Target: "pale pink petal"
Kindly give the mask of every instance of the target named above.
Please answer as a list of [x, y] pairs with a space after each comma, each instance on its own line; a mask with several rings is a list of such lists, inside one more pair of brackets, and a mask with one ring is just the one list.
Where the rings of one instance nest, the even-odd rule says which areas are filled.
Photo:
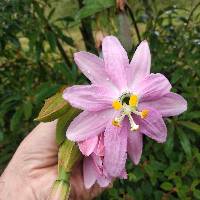
[[79, 148], [83, 155], [88, 156], [92, 153], [97, 145], [98, 141], [98, 136], [93, 136], [95, 137], [92, 137], [83, 141], [78, 142], [78, 144]]
[[102, 135], [98, 136], [99, 140], [98, 139], [98, 144], [97, 144], [95, 149], [94, 152], [96, 155], [100, 156], [104, 156], [104, 134], [100, 134]]
[[143, 146], [143, 139], [142, 135], [139, 131], [135, 131], [135, 132], [130, 131], [128, 135], [128, 142], [127, 146], [128, 154], [133, 163], [137, 165], [139, 162], [141, 158]]
[[151, 60], [150, 50], [148, 45], [147, 41], [144, 41], [140, 43], [136, 50], [129, 66], [127, 69], [128, 83], [131, 88], [134, 88], [135, 84], [142, 80], [146, 75], [150, 74]]
[[146, 108], [150, 111], [149, 112], [148, 116], [144, 119], [142, 119], [139, 117], [134, 116], [135, 119], [138, 125], [139, 124], [140, 126], [139, 131], [144, 134], [160, 143], [162, 143], [166, 141], [167, 133], [167, 129], [165, 124], [162, 118], [162, 115], [157, 111], [151, 108]]
[[63, 98], [68, 101], [69, 101], [72, 106], [83, 110], [94, 111], [96, 111], [112, 107], [112, 101], [115, 97], [115, 94], [111, 91], [113, 90], [106, 89], [105, 87], [94, 85], [76, 85], [78, 86], [73, 86], [65, 89], [63, 93]]
[[83, 172], [84, 184], [86, 188], [87, 189], [91, 188], [93, 186], [97, 179], [98, 175], [96, 171], [92, 160], [91, 157], [85, 157], [83, 163]]
[[104, 110], [96, 112], [92, 112], [84, 111], [81, 113], [72, 121], [67, 130], [66, 135], [69, 140], [76, 141], [82, 141], [89, 138], [100, 134], [104, 131], [107, 124], [109, 120], [113, 118], [112, 117], [114, 113], [113, 109], [107, 109], [109, 110]]
[[111, 180], [110, 180], [104, 176], [99, 176], [97, 179], [98, 184], [102, 187], [106, 187], [110, 184]]
[[171, 92], [156, 100], [144, 102], [141, 103], [141, 106], [144, 108], [149, 106], [154, 108], [155, 109], [160, 112], [163, 117], [175, 116], [178, 115], [187, 110], [187, 101], [181, 96], [175, 93], [174, 93]]
[[167, 94], [170, 90], [172, 86], [171, 85], [167, 78], [163, 75], [158, 73], [156, 74], [151, 74], [147, 76], [141, 81], [137, 84], [135, 92], [136, 92], [139, 94], [140, 98], [140, 102], [145, 101], [147, 101], [157, 99], [165, 94]]
[[105, 153], [104, 160], [104, 165], [106, 170], [110, 176], [115, 177], [120, 176], [121, 173], [125, 166], [127, 155], [126, 150], [127, 152], [127, 141], [128, 131], [127, 124], [125, 123], [123, 123], [122, 128], [113, 126], [110, 122], [106, 128], [104, 136]]
[[102, 175], [103, 173], [103, 162], [102, 157], [99, 156], [94, 153], [92, 153], [91, 156], [93, 160], [95, 168], [99, 175]]
[[109, 88], [117, 92], [117, 89], [111, 81], [107, 73], [105, 72], [104, 63], [103, 59], [100, 58], [93, 54], [86, 52], [81, 51], [74, 54], [74, 59], [79, 68], [88, 79], [94, 84], [101, 85]]
[[125, 50], [122, 46], [117, 38], [113, 36], [108, 36], [103, 39], [102, 48], [104, 61], [105, 65], [105, 69], [109, 76], [111, 80], [119, 89], [123, 89], [126, 88], [127, 84], [126, 77], [125, 69], [128, 65], [129, 63], [127, 54]]

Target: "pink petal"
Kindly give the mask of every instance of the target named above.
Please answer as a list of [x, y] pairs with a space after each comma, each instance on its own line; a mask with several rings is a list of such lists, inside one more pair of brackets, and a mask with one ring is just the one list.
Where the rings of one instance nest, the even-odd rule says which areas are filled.
[[92, 153], [97, 145], [98, 140], [98, 136], [93, 136], [95, 137], [92, 137], [83, 141], [82, 141], [78, 143], [79, 148], [83, 155], [88, 156]]
[[127, 152], [127, 141], [128, 131], [127, 124], [123, 123], [122, 127], [121, 128], [113, 126], [110, 122], [106, 128], [104, 136], [105, 154], [104, 161], [104, 165], [106, 170], [111, 177], [115, 177], [120, 176], [121, 173], [125, 166], [127, 155], [126, 150]]
[[94, 152], [96, 155], [100, 156], [104, 156], [104, 134], [102, 134], [98, 136], [99, 140], [98, 138], [98, 144], [97, 144], [95, 149]]
[[114, 113], [113, 114], [113, 109], [106, 109], [108, 110], [104, 110], [96, 112], [92, 112], [84, 111], [81, 113], [72, 121], [67, 130], [66, 135], [69, 140], [76, 141], [82, 141], [89, 138], [97, 135], [103, 132], [108, 122], [112, 117]]
[[98, 184], [102, 187], [107, 187], [110, 183], [112, 181], [108, 179], [104, 176], [99, 176], [97, 179]]
[[147, 101], [155, 99], [157, 99], [165, 94], [166, 94], [170, 91], [171, 87], [171, 85], [167, 78], [163, 75], [158, 73], [156, 74], [151, 74], [147, 76], [141, 81], [137, 84], [136, 88], [136, 92], [139, 94], [140, 98], [140, 102], [143, 101]]
[[94, 111], [96, 111], [111, 107], [113, 98], [115, 98], [115, 94], [111, 92], [113, 91], [105, 88], [105, 87], [93, 85], [80, 85], [78, 86], [73, 86], [65, 89], [63, 93], [63, 98], [68, 101], [69, 101], [72, 106], [83, 110]]
[[104, 68], [104, 63], [103, 59], [100, 58], [93, 54], [86, 52], [80, 51], [82, 52], [75, 53], [74, 55], [74, 59], [79, 68], [89, 80], [93, 83], [97, 84], [101, 84], [105, 82], [108, 82], [108, 80], [106, 80], [107, 75]]
[[125, 67], [127, 67], [129, 63], [127, 54], [125, 50], [122, 46], [117, 38], [113, 36], [108, 36], [103, 39], [102, 47], [103, 55], [103, 56], [105, 64], [105, 69], [109, 76], [111, 80], [119, 89], [123, 89], [126, 88], [127, 84], [125, 71]]
[[160, 113], [153, 109], [149, 108], [146, 108], [149, 110], [149, 114], [146, 119], [142, 119], [139, 117], [134, 117], [138, 125], [139, 124], [140, 126], [139, 131], [144, 134], [160, 143], [162, 143], [166, 141], [167, 133], [167, 129], [165, 124]]
[[142, 102], [141, 105], [141, 106], [145, 108], [146, 107], [150, 106], [154, 108], [156, 110], [160, 112], [163, 117], [175, 116], [178, 115], [187, 110], [187, 101], [181, 96], [175, 93], [169, 92], [169, 93], [160, 98], [156, 100], [146, 102]]
[[99, 156], [94, 153], [92, 153], [91, 157], [92, 157], [96, 171], [98, 172], [98, 174], [102, 175], [103, 173], [103, 162], [102, 157]]
[[128, 149], [128, 154], [130, 158], [133, 162], [133, 163], [137, 165], [139, 162], [141, 158], [143, 145], [143, 139], [142, 135], [139, 131], [133, 132], [130, 131], [128, 135], [128, 142], [127, 146], [128, 144], [127, 151]]
[[98, 176], [97, 172], [96, 171], [92, 160], [91, 157], [85, 157], [83, 163], [83, 172], [84, 184], [86, 188], [87, 189], [91, 188], [96, 181]]
[[127, 73], [129, 86], [134, 89], [134, 85], [140, 81], [147, 75], [150, 73], [151, 59], [150, 50], [147, 41], [144, 41], [140, 43], [140, 44], [137, 48], [131, 61], [129, 68], [127, 68]]

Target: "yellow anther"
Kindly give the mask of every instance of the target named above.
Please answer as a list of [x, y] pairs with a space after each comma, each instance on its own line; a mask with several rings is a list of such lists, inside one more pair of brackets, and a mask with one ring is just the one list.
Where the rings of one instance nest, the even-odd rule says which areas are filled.
[[115, 110], [120, 110], [122, 107], [121, 101], [120, 103], [118, 100], [114, 100], [116, 101], [113, 101], [112, 105]]
[[138, 103], [138, 99], [137, 95], [131, 95], [130, 97], [129, 104], [130, 106], [135, 107], [136, 107]]
[[117, 126], [115, 127], [120, 127], [120, 123], [118, 121], [114, 120], [112, 121], [112, 125]]
[[143, 119], [147, 117], [149, 113], [149, 110], [145, 109], [143, 111], [142, 109], [141, 116], [142, 120]]

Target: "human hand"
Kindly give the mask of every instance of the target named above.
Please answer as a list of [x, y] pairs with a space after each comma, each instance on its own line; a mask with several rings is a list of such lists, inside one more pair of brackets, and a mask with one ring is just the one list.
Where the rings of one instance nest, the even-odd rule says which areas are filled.
[[[50, 193], [52, 184], [56, 180], [57, 176], [57, 164], [58, 146], [56, 145], [55, 138], [56, 121], [48, 123], [40, 123], [22, 142], [18, 148], [9, 164], [2, 175], [0, 179], [0, 200], [46, 200]], [[82, 164], [80, 163], [73, 169], [70, 182], [72, 187], [72, 190], [70, 195], [70, 199], [77, 200], [89, 200], [99, 195], [102, 191], [104, 190], [95, 184], [90, 190], [85, 189], [83, 181], [82, 170]]]

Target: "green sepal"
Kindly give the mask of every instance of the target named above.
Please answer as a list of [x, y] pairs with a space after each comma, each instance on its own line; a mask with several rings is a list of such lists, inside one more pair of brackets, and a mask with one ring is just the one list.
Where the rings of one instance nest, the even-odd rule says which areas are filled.
[[65, 172], [71, 172], [72, 170], [72, 169], [78, 160], [80, 160], [81, 156], [81, 154], [77, 145], [73, 142], [66, 139], [61, 146], [59, 150], [58, 157], [58, 166], [62, 166], [64, 168]]
[[61, 145], [63, 143], [66, 138], [66, 130], [69, 125], [74, 118], [80, 113], [80, 110], [73, 108], [69, 108], [69, 109], [64, 115], [59, 118], [56, 126], [56, 141], [58, 145]]
[[45, 103], [38, 116], [35, 120], [38, 121], [43, 122], [47, 122], [52, 121], [58, 118], [67, 112], [70, 107], [70, 106], [67, 101], [65, 101], [62, 97], [62, 93], [60, 92], [58, 93], [57, 93], [53, 96], [45, 100]]

